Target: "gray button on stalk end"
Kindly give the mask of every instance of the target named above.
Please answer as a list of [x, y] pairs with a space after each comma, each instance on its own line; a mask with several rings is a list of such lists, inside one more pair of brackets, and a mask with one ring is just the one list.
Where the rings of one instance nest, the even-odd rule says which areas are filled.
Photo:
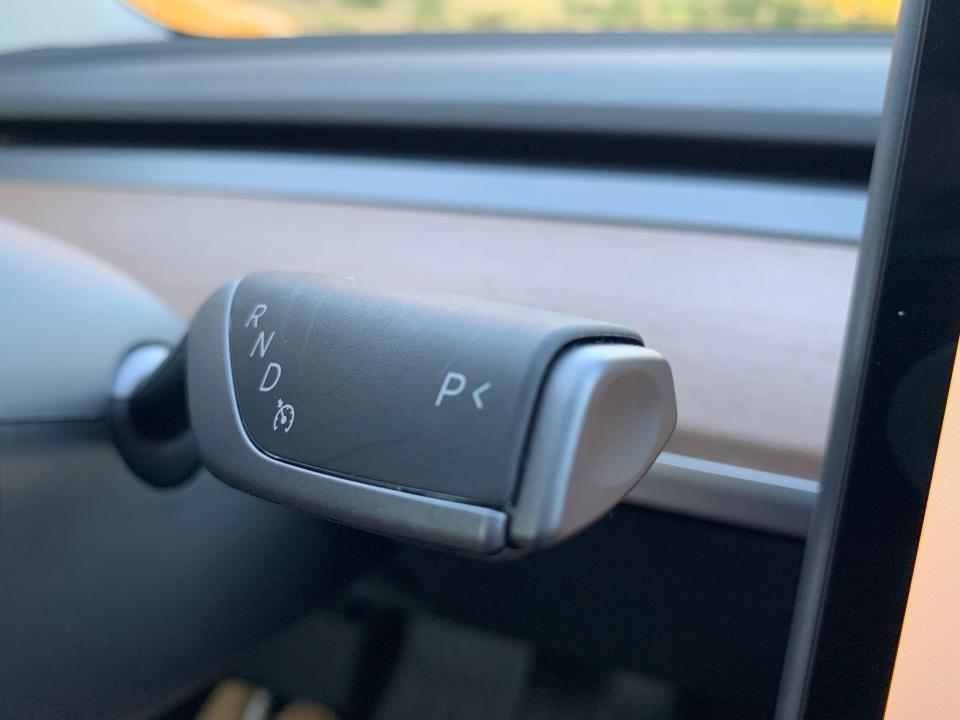
[[537, 413], [517, 503], [511, 514], [510, 538], [513, 545], [527, 549], [550, 545], [569, 537], [604, 515], [638, 483], [666, 444], [676, 425], [675, 394], [670, 366], [658, 352], [636, 345], [612, 343], [575, 346], [564, 353], [551, 368]]

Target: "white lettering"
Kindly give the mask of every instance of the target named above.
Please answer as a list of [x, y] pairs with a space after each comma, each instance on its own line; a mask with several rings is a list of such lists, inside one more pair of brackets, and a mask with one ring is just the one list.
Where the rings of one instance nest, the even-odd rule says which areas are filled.
[[260, 384], [259, 389], [262, 392], [267, 392], [273, 389], [279, 381], [281, 375], [282, 369], [278, 363], [272, 362], [268, 364]]
[[445, 378], [435, 401], [435, 407], [440, 407], [444, 397], [454, 397], [462, 393], [466, 385], [466, 379], [464, 375], [454, 372], [448, 372]]
[[484, 406], [483, 402], [480, 396], [492, 387], [492, 382], [486, 382], [472, 392], [473, 400], [478, 410], [482, 410]]
[[266, 304], [257, 304], [249, 316], [244, 326], [246, 329], [252, 325], [256, 329], [258, 326], [258, 321], [266, 312], [268, 308]]
[[265, 331], [261, 331], [258, 336], [250, 352], [250, 357], [254, 356], [255, 352], [259, 351], [260, 358], [263, 358], [275, 335], [275, 331], [271, 331], [268, 339], [265, 335]]

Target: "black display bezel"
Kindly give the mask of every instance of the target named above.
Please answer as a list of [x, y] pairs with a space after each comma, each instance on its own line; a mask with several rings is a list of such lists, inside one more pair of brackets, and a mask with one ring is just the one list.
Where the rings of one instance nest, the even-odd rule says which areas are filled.
[[907, 0], [902, 12], [871, 183], [870, 200], [831, 437], [825, 463], [823, 491], [809, 538], [777, 713], [781, 720], [800, 718], [882, 718], [892, 674], [960, 328], [960, 122], [960, 5], [953, 0]]

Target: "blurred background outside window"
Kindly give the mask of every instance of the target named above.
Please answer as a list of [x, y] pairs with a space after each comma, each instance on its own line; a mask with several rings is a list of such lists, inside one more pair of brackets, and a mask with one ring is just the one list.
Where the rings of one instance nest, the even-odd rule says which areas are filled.
[[3, 0], [0, 12], [0, 52], [68, 45], [90, 45], [157, 40], [186, 35], [234, 38], [303, 36], [307, 35], [508, 32], [526, 33], [567, 32], [891, 32], [901, 0], [125, 0]]

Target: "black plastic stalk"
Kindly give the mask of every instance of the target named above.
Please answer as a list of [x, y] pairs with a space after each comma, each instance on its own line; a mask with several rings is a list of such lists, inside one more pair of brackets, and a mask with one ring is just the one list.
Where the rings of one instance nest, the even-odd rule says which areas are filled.
[[139, 433], [145, 438], [160, 441], [167, 441], [189, 431], [190, 427], [188, 407], [186, 377], [186, 338], [184, 337], [157, 369], [140, 383], [128, 400], [130, 421]]
[[[186, 337], [153, 370], [133, 368], [131, 372], [150, 371], [128, 394], [115, 392], [111, 407], [111, 421], [114, 440], [119, 452], [129, 466], [140, 478], [157, 487], [172, 487], [187, 481], [200, 466], [200, 460], [189, 418], [186, 378]], [[125, 362], [132, 362], [133, 352]]]

